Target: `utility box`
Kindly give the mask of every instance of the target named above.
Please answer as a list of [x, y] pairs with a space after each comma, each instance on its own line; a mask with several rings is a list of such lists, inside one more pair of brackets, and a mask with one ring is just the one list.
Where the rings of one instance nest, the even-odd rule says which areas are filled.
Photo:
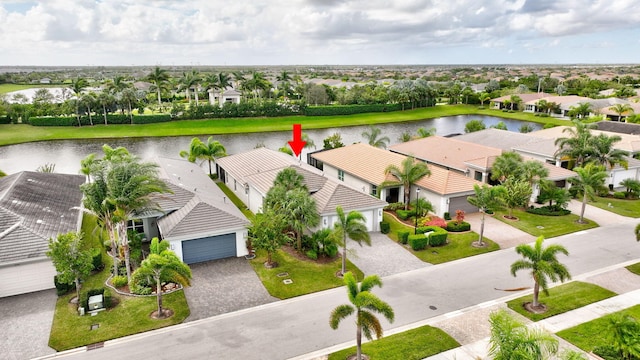
[[92, 311], [104, 308], [103, 303], [103, 294], [100, 294], [89, 297], [88, 301], [88, 305], [89, 311]]

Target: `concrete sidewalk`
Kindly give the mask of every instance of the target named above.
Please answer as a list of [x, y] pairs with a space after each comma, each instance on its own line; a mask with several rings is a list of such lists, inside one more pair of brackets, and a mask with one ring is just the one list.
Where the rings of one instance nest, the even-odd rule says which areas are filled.
[[[536, 237], [494, 218], [494, 217], [484, 214], [484, 232], [483, 236], [497, 243], [501, 249], [505, 249], [517, 246], [518, 245], [534, 242]], [[479, 234], [482, 220], [482, 213], [473, 213], [465, 215], [465, 221], [471, 224], [471, 230]]]

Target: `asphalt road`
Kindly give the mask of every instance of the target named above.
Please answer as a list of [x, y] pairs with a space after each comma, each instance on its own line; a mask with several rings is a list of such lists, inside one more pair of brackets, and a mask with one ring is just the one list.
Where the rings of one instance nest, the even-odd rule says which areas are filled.
[[[350, 318], [343, 322], [338, 330], [332, 330], [328, 324], [329, 314], [335, 306], [348, 302], [344, 287], [282, 301], [108, 342], [100, 349], [56, 354], [60, 357], [77, 359], [110, 360], [123, 357], [132, 358], [177, 359], [289, 359], [347, 342], [355, 342], [355, 326]], [[532, 279], [523, 271], [514, 278], [509, 274], [509, 265], [519, 258], [512, 248], [491, 253], [394, 275], [383, 278], [384, 287], [374, 292], [394, 308], [396, 316], [395, 323], [389, 324], [382, 318], [386, 330], [404, 326], [450, 312], [504, 297], [510, 294], [499, 289], [509, 289], [532, 286]], [[560, 256], [560, 261], [567, 265], [573, 277], [603, 268], [640, 258], [640, 247], [633, 235], [633, 228], [638, 220], [632, 220], [548, 240], [544, 243], [561, 243], [570, 251], [570, 257]]]

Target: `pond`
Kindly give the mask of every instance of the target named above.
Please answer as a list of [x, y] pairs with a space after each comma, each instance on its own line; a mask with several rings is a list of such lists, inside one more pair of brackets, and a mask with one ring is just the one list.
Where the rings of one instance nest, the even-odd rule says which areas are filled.
[[[10, 174], [21, 171], [34, 171], [39, 167], [46, 164], [55, 164], [55, 173], [78, 173], [80, 168], [80, 160], [92, 153], [102, 154], [101, 146], [106, 143], [113, 147], [124, 146], [132, 153], [146, 160], [159, 156], [177, 158], [181, 150], [187, 150], [193, 136], [180, 136], [174, 137], [124, 138], [101, 140], [68, 140], [37, 142], [0, 147], [0, 170]], [[445, 136], [458, 133], [464, 133], [465, 124], [471, 120], [482, 120], [488, 128], [502, 121], [507, 125], [508, 130], [517, 132], [523, 124], [529, 124], [534, 130], [542, 129], [540, 124], [480, 115], [461, 115], [408, 122], [374, 125], [382, 130], [382, 135], [388, 137], [392, 144], [400, 142], [399, 138], [405, 132], [415, 134], [419, 128], [435, 128], [437, 135]], [[228, 154], [240, 153], [262, 145], [271, 149], [277, 149], [286, 145], [291, 138], [291, 131], [280, 132], [214, 135], [214, 139], [219, 141], [225, 146]], [[362, 134], [369, 126], [354, 126], [337, 128], [312, 130], [303, 130], [315, 144], [316, 149], [321, 149], [325, 138], [339, 132], [345, 145], [364, 141]], [[302, 154], [304, 159], [308, 150], [305, 149]], [[199, 136], [205, 141], [208, 136]]]

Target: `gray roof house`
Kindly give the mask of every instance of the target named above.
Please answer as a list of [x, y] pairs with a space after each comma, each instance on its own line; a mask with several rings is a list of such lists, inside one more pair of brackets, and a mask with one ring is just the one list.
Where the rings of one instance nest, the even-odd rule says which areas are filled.
[[162, 212], [142, 216], [144, 232], [149, 236], [157, 236], [170, 243], [170, 247], [184, 262], [188, 264], [230, 257], [240, 257], [248, 254], [246, 246], [248, 220], [199, 166], [182, 159], [158, 158], [156, 160], [160, 167], [158, 176], [167, 182], [174, 194], [163, 194], [156, 199]]
[[53, 276], [57, 273], [47, 254], [49, 239], [63, 233], [80, 231], [82, 217], [79, 208], [82, 202], [82, 194], [79, 187], [85, 180], [84, 176], [78, 175], [45, 173], [25, 171], [0, 178], [0, 276], [3, 280], [0, 284], [0, 297], [8, 296], [54, 288]]
[[382, 219], [382, 210], [387, 203], [365, 192], [324, 176], [322, 172], [311, 166], [300, 162], [295, 158], [284, 153], [264, 148], [258, 148], [247, 152], [233, 155], [218, 159], [217, 164], [220, 178], [247, 206], [254, 214], [260, 212], [265, 197], [279, 172], [286, 168], [292, 167], [302, 176], [311, 196], [315, 200], [318, 212], [321, 217], [320, 228], [330, 228], [337, 221], [336, 207], [341, 206], [345, 212], [355, 210], [361, 212], [365, 218], [366, 225], [369, 231], [379, 231], [379, 223]]

